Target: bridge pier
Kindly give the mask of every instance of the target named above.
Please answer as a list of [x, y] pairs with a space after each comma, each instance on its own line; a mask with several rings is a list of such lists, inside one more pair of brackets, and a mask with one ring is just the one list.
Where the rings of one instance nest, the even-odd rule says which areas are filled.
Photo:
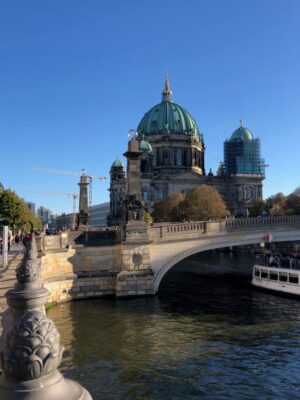
[[137, 296], [154, 295], [154, 274], [151, 267], [150, 258], [150, 245], [148, 227], [144, 221], [128, 221], [124, 228], [125, 228], [125, 240], [122, 242], [120, 250], [120, 272], [117, 274], [116, 281], [115, 293], [117, 297]]

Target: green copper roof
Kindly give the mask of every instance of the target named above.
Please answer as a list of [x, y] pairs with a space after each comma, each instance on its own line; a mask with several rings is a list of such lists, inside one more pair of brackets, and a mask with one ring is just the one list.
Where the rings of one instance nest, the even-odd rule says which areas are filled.
[[151, 108], [144, 116], [140, 122], [137, 129], [139, 135], [160, 134], [178, 134], [199, 135], [199, 130], [196, 122], [189, 112], [179, 105], [172, 101], [172, 92], [169, 86], [168, 80], [167, 79], [162, 94], [162, 102]]
[[152, 152], [152, 148], [149, 142], [143, 139], [139, 142], [139, 146], [140, 150], [148, 152]]
[[240, 122], [241, 124], [239, 128], [234, 131], [230, 139], [231, 141], [236, 140], [248, 141], [252, 141], [253, 139], [253, 135], [250, 130], [244, 127], [243, 125], [243, 121], [241, 120]]
[[116, 159], [111, 166], [111, 168], [120, 167], [124, 168], [124, 166], [122, 162], [118, 159]]

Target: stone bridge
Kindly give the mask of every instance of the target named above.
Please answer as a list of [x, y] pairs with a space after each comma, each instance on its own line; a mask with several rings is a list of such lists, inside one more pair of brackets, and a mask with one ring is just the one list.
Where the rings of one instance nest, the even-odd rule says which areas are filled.
[[257, 244], [264, 242], [266, 233], [271, 232], [274, 242], [293, 241], [300, 240], [300, 216], [280, 216], [276, 217], [254, 218], [214, 221], [208, 221], [177, 223], [161, 223], [148, 227], [141, 221], [131, 221], [117, 230], [108, 230], [84, 232], [71, 232], [53, 236], [46, 236], [40, 242], [42, 257], [43, 281], [52, 294], [51, 300], [55, 302], [76, 298], [110, 295], [114, 295], [118, 297], [140, 295], [152, 295], [158, 292], [160, 283], [167, 271], [180, 261], [193, 254], [203, 251], [232, 246]]
[[156, 293], [159, 289], [159, 285], [163, 277], [169, 269], [180, 261], [193, 254], [208, 250], [227, 247], [264, 243], [266, 233], [271, 232], [273, 238], [273, 242], [294, 241], [300, 240], [300, 216], [283, 216], [281, 217], [251, 218], [220, 221], [196, 222], [177, 224], [163, 224], [151, 227], [150, 234], [152, 241], [150, 248], [150, 256], [151, 266], [154, 273], [154, 288]]

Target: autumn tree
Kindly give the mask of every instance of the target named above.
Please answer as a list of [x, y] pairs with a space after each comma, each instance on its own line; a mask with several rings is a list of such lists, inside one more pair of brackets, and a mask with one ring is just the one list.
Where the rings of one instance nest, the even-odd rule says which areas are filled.
[[265, 208], [267, 213], [272, 216], [279, 215], [284, 215], [286, 212], [286, 196], [282, 193], [280, 192], [266, 199], [265, 204], [266, 208]]
[[185, 196], [181, 193], [172, 193], [164, 199], [154, 205], [154, 209], [152, 215], [154, 222], [168, 222], [173, 221], [174, 214], [173, 211], [174, 207], [175, 207], [184, 200]]
[[194, 188], [187, 193], [186, 196], [181, 205], [183, 209], [185, 214], [184, 219], [193, 220], [206, 220], [210, 219], [223, 218], [229, 214], [223, 199], [217, 190], [211, 186], [207, 185], [201, 185]]
[[265, 209], [265, 203], [262, 198], [256, 198], [252, 201], [252, 205], [250, 209], [249, 207], [249, 216], [252, 217], [256, 217], [261, 215]]
[[297, 194], [297, 192], [293, 192], [286, 197], [286, 214], [293, 215], [300, 215], [300, 194]]

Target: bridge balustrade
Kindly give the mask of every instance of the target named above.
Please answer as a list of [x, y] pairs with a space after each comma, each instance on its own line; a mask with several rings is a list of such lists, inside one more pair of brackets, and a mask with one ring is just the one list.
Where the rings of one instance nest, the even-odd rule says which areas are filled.
[[204, 234], [206, 233], [206, 222], [200, 221], [190, 223], [167, 223], [157, 224], [153, 225], [150, 229], [150, 236], [152, 240], [164, 238], [165, 239], [182, 236], [186, 237], [187, 235]]
[[229, 231], [245, 228], [264, 226], [272, 226], [289, 225], [300, 224], [300, 216], [271, 216], [273, 217], [250, 218], [240, 219], [226, 220], [226, 229]]
[[180, 223], [168, 223], [154, 224], [150, 229], [150, 236], [152, 240], [167, 240], [178, 239], [188, 237], [197, 237], [200, 235], [211, 235], [226, 232], [236, 231], [246, 229], [253, 229], [261, 227], [279, 227], [282, 225], [293, 225], [297, 224], [300, 225], [300, 216], [273, 216], [269, 217], [236, 219], [205, 221], [200, 221]]

